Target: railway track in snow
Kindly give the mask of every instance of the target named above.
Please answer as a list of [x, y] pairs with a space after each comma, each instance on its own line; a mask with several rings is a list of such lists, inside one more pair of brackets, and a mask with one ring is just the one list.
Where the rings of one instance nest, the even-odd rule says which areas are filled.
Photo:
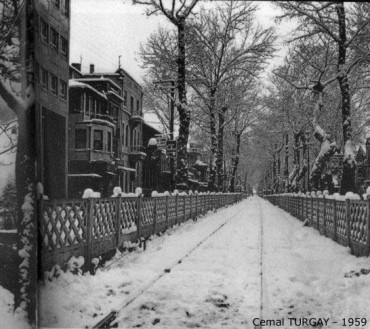
[[169, 266], [164, 269], [151, 280], [147, 283], [132, 293], [132, 296], [124, 302], [122, 304], [119, 308], [119, 310], [115, 309], [110, 312], [102, 319], [98, 323], [91, 327], [86, 326], [86, 328], [98, 329], [113, 328], [117, 328], [118, 323], [115, 321], [120, 313], [127, 307], [140, 297], [149, 289], [165, 276], [169, 274], [172, 270], [172, 269], [180, 264], [195, 251], [218, 232], [233, 219], [243, 211], [243, 207], [234, 214], [228, 218], [214, 230], [208, 235], [196, 244], [188, 251], [178, 259]]

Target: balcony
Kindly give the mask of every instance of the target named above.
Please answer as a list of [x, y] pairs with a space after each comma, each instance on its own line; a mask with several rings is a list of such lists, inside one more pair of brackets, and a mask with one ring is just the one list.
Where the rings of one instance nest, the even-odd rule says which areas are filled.
[[139, 124], [144, 122], [144, 120], [141, 114], [137, 113], [134, 113], [130, 118], [130, 123], [134, 125], [135, 126]]
[[142, 161], [145, 159], [146, 155], [145, 151], [145, 147], [144, 147], [140, 145], [135, 145], [130, 147], [129, 157], [130, 159], [131, 160], [135, 162], [138, 161]]

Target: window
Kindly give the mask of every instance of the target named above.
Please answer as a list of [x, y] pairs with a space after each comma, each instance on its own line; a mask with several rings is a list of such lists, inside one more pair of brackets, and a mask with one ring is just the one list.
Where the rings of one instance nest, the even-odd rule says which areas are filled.
[[94, 130], [94, 144], [93, 146], [94, 150], [103, 150], [103, 131], [101, 130]]
[[46, 90], [48, 90], [49, 81], [48, 77], [49, 79], [48, 71], [46, 70], [47, 69], [41, 68], [41, 77], [42, 81], [41, 79], [42, 88]]
[[126, 131], [126, 126], [123, 122], [122, 127], [122, 140], [121, 138], [122, 142], [122, 146], [126, 146], [125, 142], [126, 143], [125, 135]]
[[41, 33], [41, 37], [42, 41], [48, 44], [49, 40], [49, 26], [46, 22], [41, 19], [40, 21]]
[[111, 116], [114, 116], [112, 117], [117, 118], [118, 116], [118, 107], [115, 105], [111, 104]]
[[60, 0], [54, 0], [53, 2], [56, 7], [59, 8], [60, 8]]
[[63, 99], [67, 99], [67, 83], [64, 81], [60, 79], [60, 97]]
[[124, 100], [124, 106], [127, 106], [127, 92], [128, 91], [124, 90], [124, 98], [123, 96]]
[[131, 109], [131, 114], [133, 114], [134, 106], [134, 98], [131, 96], [130, 102], [131, 101], [130, 105]]
[[56, 76], [50, 73], [50, 87], [51, 93], [57, 96], [58, 94], [58, 80]]
[[140, 114], [140, 109], [139, 111], [140, 107], [140, 103], [138, 99], [136, 102], [136, 106], [137, 114]]
[[111, 152], [112, 150], [112, 133], [110, 132], [108, 132], [108, 144], [107, 142], [108, 146], [108, 151]]
[[86, 130], [84, 129], [76, 129], [75, 134], [75, 149], [85, 149], [86, 147], [87, 139], [86, 134]]
[[60, 50], [61, 54], [67, 58], [68, 56], [68, 42], [66, 38], [65, 40], [65, 38], [61, 36], [60, 41], [61, 41]]
[[127, 148], [129, 145], [129, 139], [128, 141], [129, 135], [129, 128], [127, 124], [126, 127], [125, 140], [125, 144]]
[[58, 51], [59, 43], [59, 36], [56, 30], [52, 28], [50, 28], [50, 45], [53, 50]]
[[64, 15], [68, 17], [69, 17], [69, 0], [64, 0]]

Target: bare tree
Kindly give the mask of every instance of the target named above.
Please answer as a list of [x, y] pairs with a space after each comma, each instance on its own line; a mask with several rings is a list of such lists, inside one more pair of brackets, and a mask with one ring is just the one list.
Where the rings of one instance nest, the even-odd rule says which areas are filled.
[[[344, 159], [343, 180], [342, 178], [341, 192], [354, 191], [354, 178], [353, 171], [356, 164], [354, 159], [353, 142], [353, 134], [351, 120], [351, 108], [350, 85], [348, 78], [351, 70], [366, 59], [365, 57], [356, 52], [351, 51], [353, 47], [357, 45], [358, 40], [365, 37], [370, 23], [367, 3], [366, 10], [361, 11], [353, 9], [352, 5], [345, 5], [343, 1], [333, 2], [291, 1], [293, 2], [278, 2], [278, 5], [286, 12], [279, 18], [297, 19], [299, 24], [297, 30], [297, 35], [290, 41], [311, 39], [322, 36], [331, 44], [336, 47], [336, 71], [334, 77], [337, 81], [339, 85], [341, 97], [341, 107]], [[320, 86], [317, 84], [316, 93], [320, 99]]]
[[259, 115], [262, 110], [262, 100], [258, 93], [259, 86], [254, 85], [245, 81], [241, 80], [241, 85], [242, 89], [239, 94], [243, 95], [234, 106], [234, 108], [230, 111], [234, 114], [230, 126], [230, 130], [233, 141], [231, 160], [231, 176], [229, 184], [229, 190], [234, 193], [235, 190], [235, 185], [236, 181], [241, 150], [241, 144], [246, 142], [248, 138], [248, 134], [258, 121]]
[[34, 115], [33, 66], [33, 2], [17, 0], [9, 1], [2, 0], [0, 4], [1, 15], [0, 26], [1, 35], [0, 40], [0, 96], [11, 110], [16, 114], [18, 122], [18, 135], [16, 165], [16, 181], [18, 212], [18, 252], [21, 259], [19, 281], [20, 285], [19, 290], [15, 292], [15, 308], [27, 313], [31, 322], [35, 322], [36, 310], [36, 235], [37, 229], [35, 207], [35, 165], [36, 159], [33, 141], [34, 131], [33, 123]]
[[186, 82], [186, 20], [188, 19], [199, 0], [193, 0], [173, 1], [168, 5], [169, 1], [159, 0], [149, 0], [145, 1], [137, 0], [133, 0], [133, 4], [143, 4], [148, 6], [147, 15], [161, 14], [165, 16], [170, 22], [176, 26], [177, 30], [177, 77], [178, 101], [176, 105], [179, 115], [180, 123], [178, 141], [177, 168], [176, 179], [178, 187], [185, 188], [187, 187], [188, 174], [187, 157], [187, 145], [189, 133], [190, 117], [190, 112], [187, 105]]
[[[14, 153], [16, 152], [17, 142], [17, 131], [18, 129], [17, 124], [17, 120], [11, 120], [11, 121], [4, 123], [0, 123], [0, 138], [2, 139], [2, 143], [0, 145], [0, 156], [5, 154]], [[8, 165], [12, 163], [8, 163], [1, 161], [0, 162], [0, 166], [3, 165]]]
[[210, 189], [215, 186], [216, 176], [218, 176], [219, 186], [222, 186], [222, 164], [223, 130], [226, 123], [225, 119], [226, 113], [232, 107], [224, 100], [232, 97], [228, 92], [226, 86], [241, 77], [257, 78], [267, 60], [271, 57], [274, 50], [273, 45], [275, 38], [273, 28], [264, 29], [256, 25], [254, 19], [255, 6], [248, 2], [241, 2], [227, 1], [213, 10], [201, 10], [199, 17], [193, 24], [191, 29], [192, 35], [190, 65], [190, 79], [189, 83], [197, 94], [204, 106], [199, 107], [206, 116], [202, 118], [203, 128], [209, 130], [211, 141], [212, 164], [210, 170]]

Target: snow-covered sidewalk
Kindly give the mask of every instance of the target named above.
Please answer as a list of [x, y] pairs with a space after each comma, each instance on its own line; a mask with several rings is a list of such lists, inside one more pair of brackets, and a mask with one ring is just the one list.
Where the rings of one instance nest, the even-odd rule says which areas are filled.
[[[238, 204], [200, 218], [197, 223], [190, 221], [149, 242], [147, 250], [134, 252], [119, 260], [106, 271], [100, 271], [94, 276], [78, 276], [67, 273], [40, 286], [40, 324], [45, 327], [80, 328], [94, 325], [112, 310], [118, 310], [118, 328], [254, 328], [253, 318], [272, 320], [286, 319], [283, 327], [295, 328], [288, 323], [288, 317], [330, 318], [327, 328], [340, 328], [344, 317], [364, 317], [370, 313], [370, 275], [355, 275], [363, 269], [370, 269], [370, 259], [351, 256], [349, 250], [320, 235], [313, 228], [303, 227], [301, 222], [264, 200], [254, 196]], [[132, 303], [125, 307], [126, 303], [136, 297]]]

